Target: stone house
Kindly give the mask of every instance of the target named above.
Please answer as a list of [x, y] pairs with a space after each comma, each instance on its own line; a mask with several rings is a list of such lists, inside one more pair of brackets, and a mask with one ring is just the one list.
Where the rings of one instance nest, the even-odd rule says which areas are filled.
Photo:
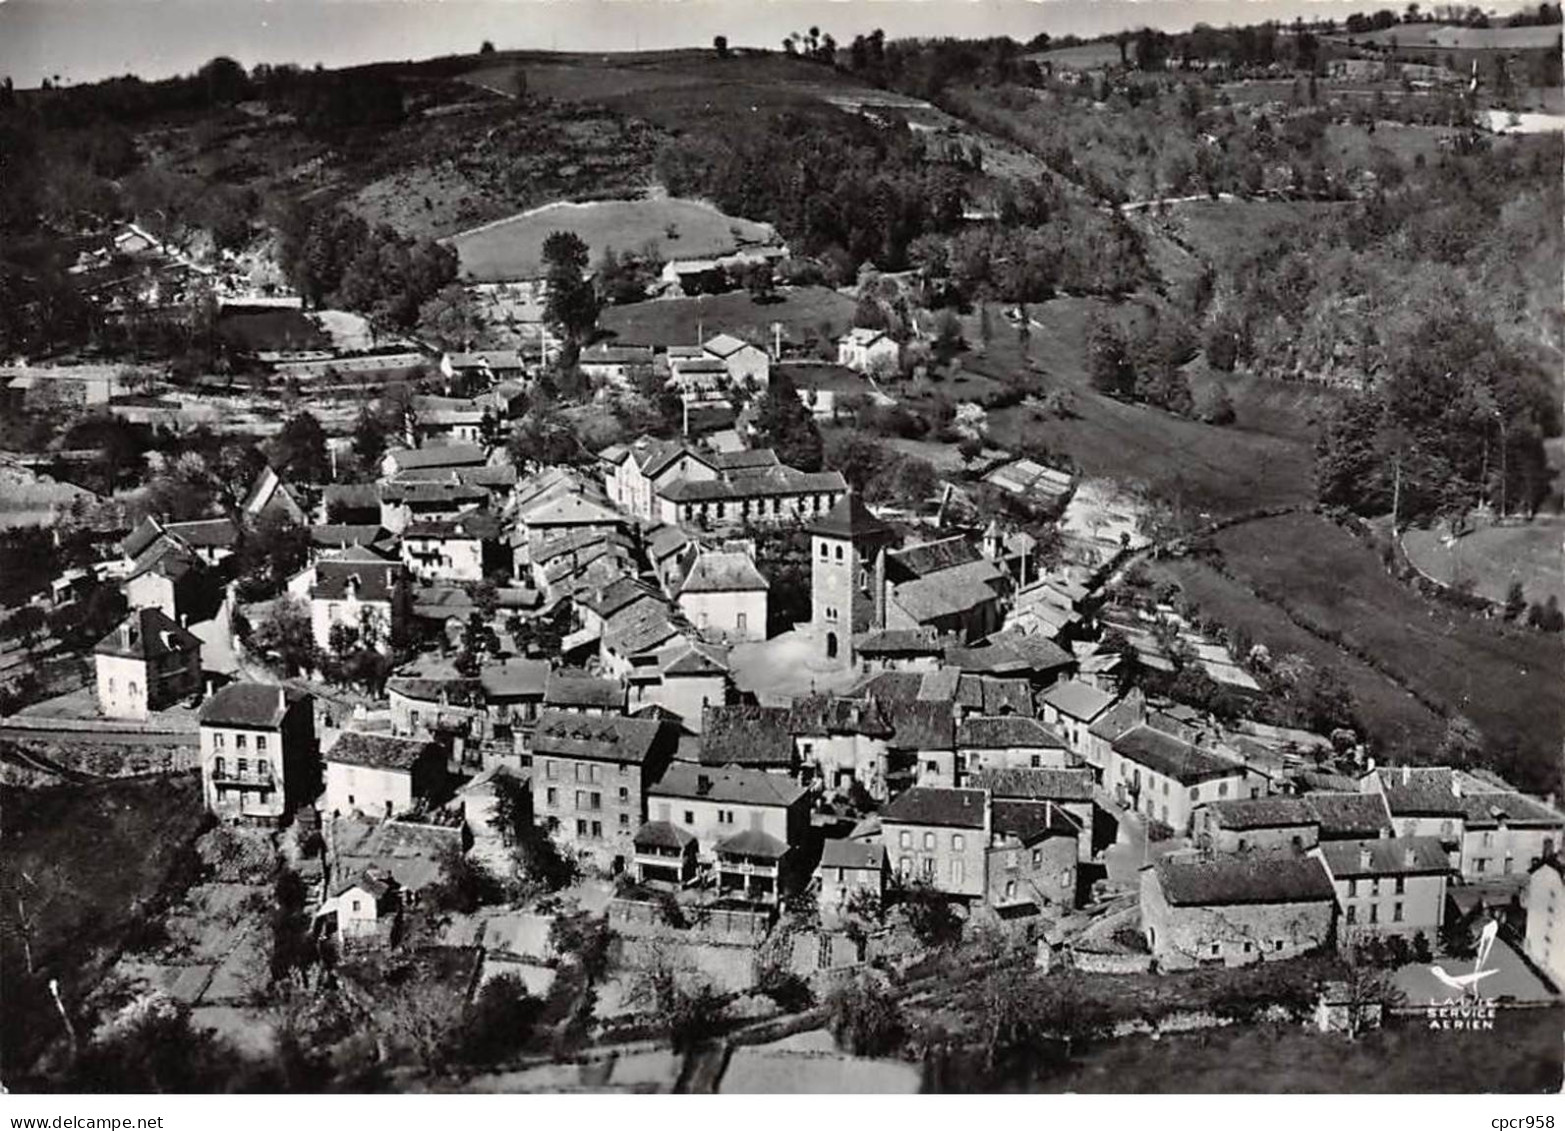
[[510, 572], [506, 549], [501, 540], [502, 528], [499, 518], [483, 512], [471, 512], [446, 520], [420, 520], [409, 523], [402, 531], [401, 546], [402, 561], [412, 575], [424, 581], [481, 582], [491, 571]]
[[203, 792], [207, 808], [223, 820], [281, 824], [294, 807], [314, 801], [321, 784], [311, 696], [277, 685], [240, 681], [222, 688], [203, 705], [198, 716]]
[[823, 914], [842, 914], [859, 892], [863, 892], [880, 906], [884, 903], [887, 873], [887, 857], [883, 843], [841, 839], [828, 839], [823, 842], [820, 860], [815, 872], [818, 905]]
[[343, 551], [322, 556], [313, 566], [291, 582], [307, 583], [313, 638], [317, 647], [326, 652], [332, 651], [332, 630], [340, 626], [355, 632], [359, 644], [385, 654], [389, 652], [391, 638], [404, 611], [397, 606], [396, 591], [403, 566], [362, 547], [355, 546]]
[[888, 784], [904, 788], [908, 785], [951, 788], [957, 784], [956, 759], [956, 725], [953, 706], [949, 700], [893, 701], [888, 707], [893, 733], [887, 744]]
[[1048, 726], [1036, 719], [1023, 716], [975, 716], [960, 720], [956, 735], [956, 765], [958, 784], [966, 784], [967, 775], [988, 769], [1049, 768], [1062, 769], [1072, 764], [1073, 759], [1064, 740]]
[[897, 797], [881, 811], [881, 838], [897, 878], [903, 885], [924, 882], [943, 894], [965, 899], [982, 898], [987, 892], [986, 863], [992, 833], [989, 795], [982, 790], [912, 787]]
[[967, 787], [988, 791], [993, 803], [1028, 804], [1064, 813], [1079, 831], [1077, 846], [1079, 860], [1085, 862], [1094, 859], [1100, 849], [1113, 843], [1114, 823], [1096, 804], [1091, 769], [1084, 767], [1066, 768], [1025, 768], [985, 770], [970, 776]]
[[1206, 801], [1193, 811], [1192, 832], [1200, 847], [1215, 852], [1229, 852], [1285, 850], [1301, 853], [1315, 847], [1320, 839], [1320, 820], [1305, 798], [1279, 797]]
[[1191, 828], [1191, 812], [1203, 801], [1261, 795], [1265, 788], [1265, 779], [1253, 770], [1227, 760], [1173, 736], [1143, 724], [1122, 735], [1113, 745], [1110, 776], [1104, 784], [1113, 790], [1117, 800], [1150, 819], [1158, 820], [1182, 836]]
[[877, 372], [884, 367], [895, 368], [900, 358], [900, 345], [883, 331], [858, 327], [854, 327], [837, 340], [837, 363], [861, 373]]
[[857, 783], [871, 797], [881, 801], [888, 796], [887, 769], [888, 741], [895, 731], [876, 701], [820, 695], [795, 699], [786, 722], [797, 752], [803, 782], [818, 782], [825, 791], [848, 791]]
[[771, 359], [767, 351], [758, 346], [732, 335], [724, 333], [716, 335], [704, 343], [703, 350], [706, 355], [720, 361], [730, 381], [737, 386], [764, 389], [769, 385]]
[[767, 634], [769, 583], [757, 568], [751, 553], [742, 546], [718, 550], [699, 550], [677, 587], [677, 601], [686, 618], [705, 637], [725, 641], [765, 640]]
[[146, 719], [151, 711], [159, 710], [179, 700], [200, 692], [202, 684], [201, 640], [156, 608], [144, 608], [133, 612], [94, 646], [98, 706], [103, 715], [116, 718]]
[[1409, 940], [1421, 931], [1432, 946], [1438, 942], [1451, 866], [1443, 846], [1437, 837], [1398, 837], [1348, 841], [1335, 841], [1320, 845], [1313, 854], [1323, 862], [1334, 886], [1341, 913], [1339, 943], [1345, 944], [1364, 934], [1399, 935]]
[[1109, 756], [1109, 743], [1093, 734], [1091, 729], [1117, 702], [1116, 696], [1093, 685], [1075, 680], [1067, 680], [1055, 684], [1041, 692], [1038, 700], [1039, 716], [1064, 738], [1073, 754], [1102, 773]]
[[338, 884], [332, 894], [315, 912], [314, 920], [317, 930], [328, 936], [333, 936], [346, 945], [363, 944], [385, 936], [399, 906], [396, 881], [369, 869], [348, 877]]
[[1172, 971], [1205, 966], [1232, 966], [1297, 957], [1331, 944], [1336, 910], [1335, 888], [1318, 858], [1265, 852], [1188, 858], [1165, 856], [1141, 870], [1140, 908], [1143, 933], [1160, 971]]
[[1047, 910], [1059, 915], [1075, 906], [1079, 845], [1083, 830], [1073, 818], [1047, 801], [1040, 804], [1022, 801], [991, 800], [992, 826], [986, 861], [987, 902], [1005, 917], [1038, 913]]
[[413, 809], [417, 803], [438, 800], [446, 782], [446, 756], [440, 744], [426, 738], [408, 738], [350, 730], [343, 732], [323, 753], [325, 788], [321, 806], [328, 815], [356, 813], [385, 820]]

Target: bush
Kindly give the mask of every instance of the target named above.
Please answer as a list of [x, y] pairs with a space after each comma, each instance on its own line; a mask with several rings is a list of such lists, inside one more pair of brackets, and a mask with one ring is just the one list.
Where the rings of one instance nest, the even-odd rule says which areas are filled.
[[909, 925], [920, 943], [927, 947], [940, 947], [952, 945], [960, 941], [963, 923], [952, 908], [949, 899], [926, 882], [921, 881], [903, 889], [902, 896]]
[[815, 996], [808, 982], [796, 973], [777, 966], [769, 966], [763, 972], [758, 984], [759, 991], [768, 997], [784, 1012], [795, 1013], [811, 1008], [815, 1003]]
[[883, 987], [867, 980], [860, 980], [834, 990], [828, 1000], [828, 1016], [827, 1027], [840, 1048], [854, 1055], [871, 1057], [891, 1055], [900, 1048], [907, 1036], [907, 1028], [898, 1003]]
[[473, 1065], [491, 1065], [515, 1054], [526, 1043], [541, 1012], [542, 1003], [529, 994], [522, 979], [514, 974], [501, 974], [483, 985], [462, 1025], [458, 1040], [459, 1055], [464, 1062]]

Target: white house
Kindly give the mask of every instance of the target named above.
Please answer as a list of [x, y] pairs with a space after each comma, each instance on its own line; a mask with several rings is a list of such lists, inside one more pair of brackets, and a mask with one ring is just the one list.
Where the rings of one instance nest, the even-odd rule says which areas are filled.
[[1556, 985], [1565, 984], [1565, 869], [1558, 856], [1549, 856], [1538, 863], [1531, 871], [1527, 895], [1527, 920], [1525, 944], [1528, 955], [1547, 972]]
[[312, 568], [314, 578], [309, 588], [313, 640], [318, 647], [329, 652], [333, 627], [342, 626], [357, 632], [359, 643], [384, 653], [389, 650], [394, 616], [398, 615], [393, 596], [403, 566], [355, 545], [339, 553], [323, 556]]
[[900, 359], [900, 348], [897, 342], [883, 331], [856, 327], [851, 329], [837, 341], [837, 362], [861, 373], [870, 373], [888, 365], [894, 367]]
[[242, 682], [225, 686], [202, 706], [199, 716], [199, 736], [203, 790], [208, 809], [223, 819], [279, 824], [293, 806], [314, 799], [318, 769], [311, 696], [278, 685]]
[[771, 359], [765, 350], [740, 338], [724, 333], [715, 336], [704, 343], [704, 353], [722, 363], [731, 381], [737, 385], [751, 385], [763, 389], [769, 384], [770, 366]]
[[678, 588], [677, 602], [687, 618], [707, 637], [725, 640], [762, 640], [766, 638], [769, 584], [744, 548], [699, 551]]
[[105, 716], [140, 719], [182, 697], [198, 693], [201, 687], [201, 640], [156, 608], [143, 608], [132, 613], [96, 645], [94, 652], [99, 709]]
[[432, 740], [346, 730], [323, 754], [325, 783], [322, 807], [327, 814], [357, 813], [374, 818], [389, 818], [411, 810], [417, 801], [434, 799], [445, 779], [445, 757], [441, 747]]

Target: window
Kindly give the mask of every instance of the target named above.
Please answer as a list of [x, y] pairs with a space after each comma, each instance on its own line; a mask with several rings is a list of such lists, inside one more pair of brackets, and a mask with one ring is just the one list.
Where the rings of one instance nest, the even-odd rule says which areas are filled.
[[1168, 797], [1170, 788], [1169, 783], [1166, 779], [1162, 784], [1162, 791], [1164, 796]]
[[1198, 787], [1192, 787], [1189, 792], [1191, 802], [1199, 800], [1199, 791]]
[[1487, 848], [1492, 846], [1493, 842], [1493, 833], [1487, 831], [1482, 834], [1482, 846]]
[[1398, 895], [1404, 894], [1405, 890], [1405, 879], [1399, 876], [1395, 879], [1394, 886], [1394, 893]]
[[112, 676], [108, 680], [108, 690], [111, 696], [114, 694], [116, 681]]
[[1209, 951], [1214, 958], [1220, 955], [1220, 945], [1213, 943]]
[[1252, 952], [1253, 948], [1253, 944], [1247, 940], [1243, 945], [1243, 953], [1248, 954]]
[[1371, 887], [1370, 894], [1373, 896], [1380, 896], [1380, 881], [1378, 877], [1371, 880]]
[[268, 777], [270, 773], [269, 760], [265, 758], [260, 758], [256, 760], [256, 776], [263, 779]]
[[546, 788], [546, 806], [552, 808], [557, 806], [557, 789], [553, 787]]
[[904, 876], [911, 876], [913, 868], [912, 863], [912, 858], [908, 856], [902, 856], [899, 860], [899, 872]]
[[1011, 850], [1007, 853], [1006, 862], [1006, 867], [1013, 870], [1019, 867], [1020, 863], [1020, 853], [1016, 850]]
[[247, 735], [241, 733], [235, 736], [235, 746], [237, 750], [246, 750], [248, 741]]
[[954, 859], [950, 862], [949, 871], [949, 875], [950, 881], [954, 884], [961, 884], [965, 882], [965, 861], [958, 859]]
[[629, 768], [628, 764], [623, 762], [618, 764], [618, 773], [623, 777], [628, 775]]
[[1220, 798], [1228, 796], [1228, 783], [1226, 782], [1220, 782], [1218, 786], [1218, 795]]
[[134, 681], [130, 681], [128, 688], [128, 692], [132, 699], [136, 698], [139, 694], [139, 685]]
[[225, 776], [225, 759], [222, 755], [214, 758], [214, 776], [220, 778]]
[[601, 821], [591, 821], [591, 836], [596, 839], [601, 838], [603, 834]]
[[823, 541], [820, 545], [820, 556], [823, 560], [828, 558], [829, 554], [829, 549], [828, 544]]
[[1393, 922], [1402, 922], [1404, 915], [1404, 906], [1402, 902], [1398, 901], [1393, 906]]
[[544, 760], [545, 777], [549, 780], [555, 780], [557, 774], [556, 763], [552, 760]]
[[693, 811], [685, 810], [683, 816], [685, 825], [692, 825], [694, 822], [694, 818]]
[[242, 757], [237, 759], [237, 771], [239, 776], [244, 777], [248, 772], [248, 763], [247, 759]]
[[221, 732], [214, 732], [214, 748], [219, 749], [224, 749], [226, 742], [226, 736]]
[[579, 837], [585, 837], [587, 834], [587, 821], [579, 819], [576, 822], [576, 832]]
[[902, 830], [899, 835], [899, 846], [905, 849], [912, 847], [912, 835], [910, 831], [906, 830]]
[[1004, 894], [1004, 898], [1008, 900], [1015, 898], [1016, 886], [1015, 881], [1007, 881], [1005, 885]]
[[1482, 873], [1486, 871], [1487, 865], [1487, 859], [1480, 857], [1475, 859], [1474, 864], [1474, 868], [1475, 872]]
[[730, 810], [718, 810], [718, 820], [719, 824], [726, 824], [730, 825], [734, 824], [734, 812]]
[[925, 851], [934, 851], [936, 847], [936, 838], [934, 832], [925, 832], [923, 839], [923, 847]]
[[593, 810], [600, 810], [602, 807], [602, 796], [600, 792], [595, 791], [590, 793], [589, 798], [589, 807]]
[[960, 834], [952, 834], [952, 850], [956, 852], [960, 852], [964, 851], [965, 845], [964, 837]]
[[588, 768], [588, 782], [595, 784], [600, 781], [600, 773], [601, 767], [596, 764], [591, 764]]
[[1348, 881], [1347, 893], [1349, 897], [1353, 897], [1357, 895], [1357, 880], [1351, 877]]
[[256, 748], [257, 752], [265, 752], [267, 749], [267, 736], [263, 735], [258, 735], [256, 741]]
[[843, 547], [840, 544], [835, 547], [834, 557], [836, 561], [843, 561], [844, 559]]
[[1284, 945], [1283, 940], [1274, 940], [1274, 951], [1281, 951]]
[[361, 900], [355, 899], [351, 901], [352, 912], [358, 913], [361, 909]]
[[1041, 768], [1041, 755], [1034, 754], [1029, 757], [1029, 764], [1031, 768]]
[[587, 795], [586, 791], [575, 791], [575, 806], [578, 811], [588, 809], [587, 800]]
[[619, 824], [622, 829], [628, 829], [630, 822], [629, 815], [625, 813], [620, 813], [618, 819]]
[[747, 631], [747, 615], [743, 611], [736, 614], [736, 631], [742, 634]]
[[933, 880], [935, 865], [933, 858], [925, 858], [922, 862], [922, 869], [923, 875], [926, 880]]
[[1372, 903], [1369, 906], [1369, 923], [1374, 924], [1378, 923], [1378, 904]]
[[1349, 904], [1346, 909], [1346, 922], [1353, 925], [1357, 920], [1357, 910], [1356, 905]]
[[629, 800], [629, 792], [627, 787], [620, 786], [618, 790], [618, 800], [623, 803]]
[[930, 760], [926, 760], [925, 765], [926, 772], [933, 774], [938, 772], [939, 769], [938, 762]]

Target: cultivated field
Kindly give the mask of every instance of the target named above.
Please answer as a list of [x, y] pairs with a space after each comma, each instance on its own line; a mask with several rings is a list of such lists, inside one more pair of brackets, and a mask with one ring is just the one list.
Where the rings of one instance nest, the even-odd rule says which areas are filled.
[[1561, 568], [1561, 547], [1565, 540], [1565, 520], [1539, 519], [1527, 524], [1485, 527], [1464, 536], [1448, 546], [1437, 530], [1409, 530], [1403, 536], [1403, 545], [1412, 563], [1426, 574], [1448, 586], [1470, 581], [1476, 593], [1495, 602], [1503, 601], [1512, 581], [1521, 581], [1527, 600], [1542, 602], [1551, 594], [1565, 601], [1565, 574]]
[[1387, 574], [1372, 549], [1323, 517], [1302, 513], [1236, 526], [1213, 537], [1230, 572], [1320, 632], [1370, 656], [1397, 681], [1445, 707], [1448, 712], [1468, 715], [1495, 747], [1515, 754], [1516, 765], [1503, 768], [1519, 779], [1517, 784], [1541, 790], [1558, 788], [1562, 721], [1565, 717], [1565, 688], [1559, 677], [1559, 641], [1519, 629], [1508, 629], [1428, 601]]
[[782, 323], [784, 340], [796, 344], [837, 336], [849, 327], [856, 302], [852, 298], [825, 287], [780, 288], [776, 301], [757, 304], [745, 290], [696, 298], [664, 299], [604, 308], [598, 324], [620, 344], [664, 346], [697, 343], [705, 337], [724, 331], [762, 345], [772, 343], [774, 323]]
[[714, 207], [698, 201], [666, 198], [580, 203], [556, 202], [449, 237], [447, 241], [457, 252], [463, 277], [480, 282], [498, 282], [541, 277], [545, 272], [541, 251], [548, 236], [560, 230], [575, 233], [587, 244], [591, 264], [597, 264], [605, 250], [644, 251], [659, 259], [696, 259], [726, 255], [746, 246], [775, 242], [772, 226], [725, 215]]

